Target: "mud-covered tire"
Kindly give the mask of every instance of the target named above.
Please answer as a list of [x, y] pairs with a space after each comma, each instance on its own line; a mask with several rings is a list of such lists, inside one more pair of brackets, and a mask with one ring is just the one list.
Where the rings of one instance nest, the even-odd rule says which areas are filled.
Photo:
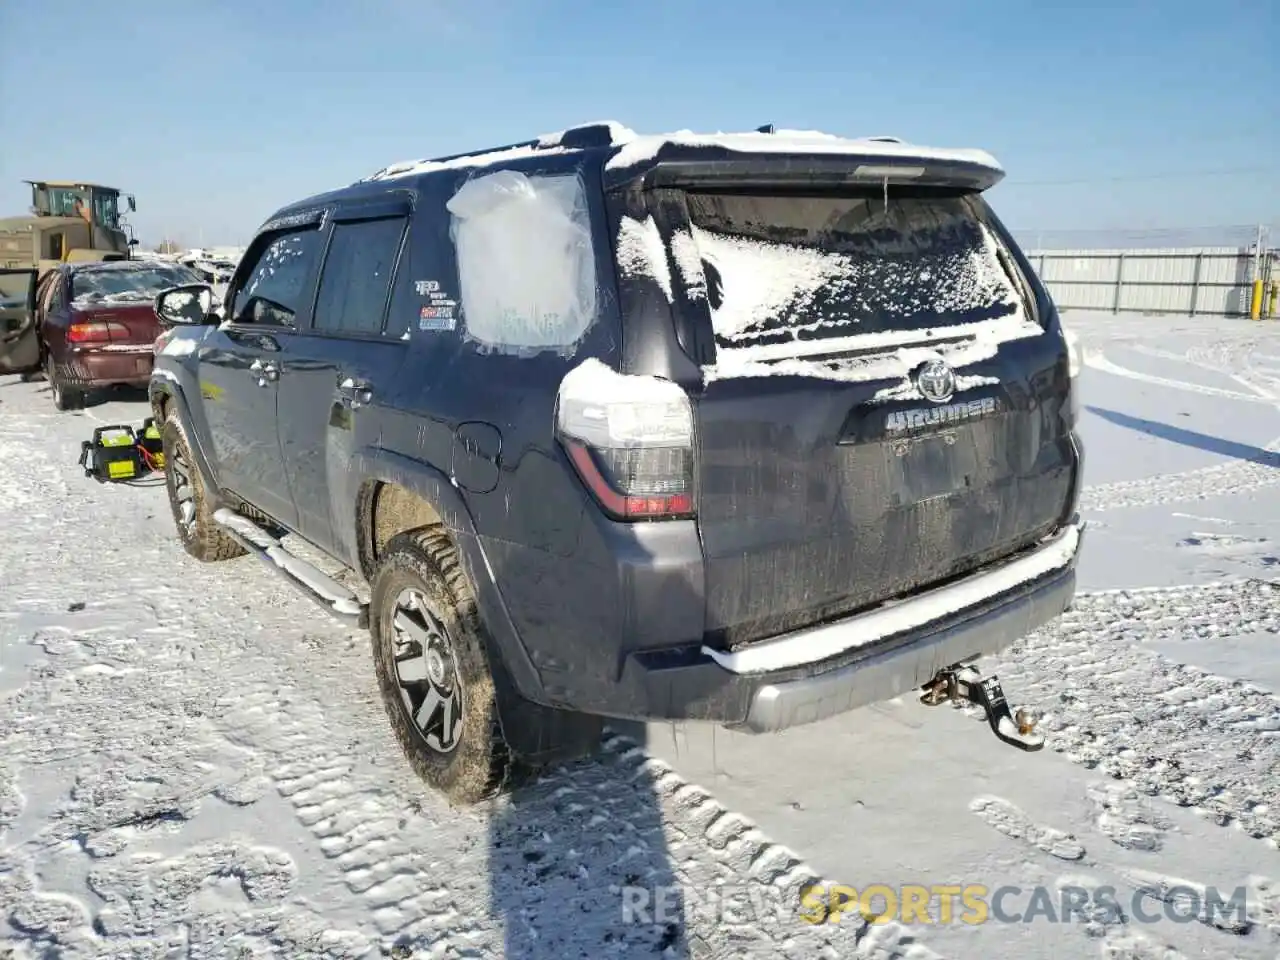
[[[225, 532], [214, 520], [202, 477], [192, 458], [190, 444], [176, 410], [171, 410], [165, 419], [161, 433], [165, 464], [165, 485], [179, 539], [187, 553], [203, 562], [223, 561], [245, 555], [245, 549]], [[184, 483], [191, 493], [189, 499], [184, 497]]]
[[[380, 557], [372, 583], [369, 616], [375, 669], [379, 688], [392, 728], [412, 768], [428, 784], [456, 806], [474, 804], [501, 793], [516, 768], [502, 732], [486, 638], [473, 595], [450, 539], [440, 528], [427, 528], [402, 533], [392, 538]], [[399, 605], [406, 595], [420, 596], [432, 623], [451, 649], [452, 685], [459, 693], [461, 720], [455, 720], [452, 749], [442, 750], [428, 742], [428, 735], [420, 728], [403, 692], [397, 668], [397, 652], [404, 639], [397, 640], [396, 615], [405, 611]], [[433, 734], [438, 744], [447, 738], [442, 732]], [[410, 656], [401, 652], [402, 662]]]
[[66, 387], [56, 376], [52, 358], [47, 358], [45, 366], [45, 377], [50, 386], [50, 390], [55, 408], [62, 412], [78, 410], [84, 407], [86, 397], [83, 391], [73, 388]]

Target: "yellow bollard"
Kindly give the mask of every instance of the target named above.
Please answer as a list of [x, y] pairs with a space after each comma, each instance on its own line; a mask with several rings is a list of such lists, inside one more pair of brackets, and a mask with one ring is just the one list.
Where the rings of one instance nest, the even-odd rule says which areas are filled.
[[1256, 321], [1261, 319], [1261, 311], [1263, 300], [1263, 281], [1257, 278], [1253, 283], [1250, 315], [1252, 320]]

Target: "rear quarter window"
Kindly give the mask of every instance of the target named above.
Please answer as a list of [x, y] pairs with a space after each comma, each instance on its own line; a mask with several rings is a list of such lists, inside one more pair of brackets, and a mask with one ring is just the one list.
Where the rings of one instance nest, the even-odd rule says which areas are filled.
[[499, 352], [571, 351], [597, 319], [597, 281], [592, 229], [585, 185], [577, 174], [527, 175], [515, 170], [503, 170], [464, 182], [448, 202], [467, 335], [486, 348]]
[[981, 203], [964, 196], [879, 194], [811, 196], [691, 192], [686, 196], [694, 243], [676, 249], [677, 258], [693, 256], [699, 259], [718, 346], [749, 347], [799, 340], [823, 340], [894, 331], [913, 331], [1025, 316], [1023, 299], [1005, 252], [981, 213]]

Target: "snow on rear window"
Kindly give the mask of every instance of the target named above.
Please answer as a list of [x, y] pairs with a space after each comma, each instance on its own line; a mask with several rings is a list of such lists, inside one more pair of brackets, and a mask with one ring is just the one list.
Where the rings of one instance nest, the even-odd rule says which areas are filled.
[[660, 232], [652, 216], [640, 221], [623, 215], [617, 236], [616, 259], [619, 267], [626, 275], [639, 275], [651, 277], [658, 283], [669, 302], [673, 299], [672, 277], [667, 262], [667, 255]]
[[1020, 316], [1022, 308], [1020, 293], [1000, 262], [997, 240], [964, 200], [956, 197], [889, 196], [887, 209], [883, 196], [802, 197], [689, 194], [688, 203], [718, 344], [732, 348], [776, 345], [798, 340], [815, 341], [891, 331], [925, 330]]

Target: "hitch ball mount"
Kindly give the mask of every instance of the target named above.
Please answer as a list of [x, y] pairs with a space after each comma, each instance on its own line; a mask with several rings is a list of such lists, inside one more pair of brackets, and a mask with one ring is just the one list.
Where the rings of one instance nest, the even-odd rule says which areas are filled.
[[1036, 731], [1037, 719], [1023, 708], [1012, 713], [998, 678], [994, 675], [983, 677], [973, 665], [958, 665], [941, 670], [923, 689], [920, 699], [925, 705], [934, 706], [955, 701], [972, 703], [982, 708], [993, 733], [1001, 741], [1028, 752], [1040, 751], [1044, 745], [1044, 736]]

